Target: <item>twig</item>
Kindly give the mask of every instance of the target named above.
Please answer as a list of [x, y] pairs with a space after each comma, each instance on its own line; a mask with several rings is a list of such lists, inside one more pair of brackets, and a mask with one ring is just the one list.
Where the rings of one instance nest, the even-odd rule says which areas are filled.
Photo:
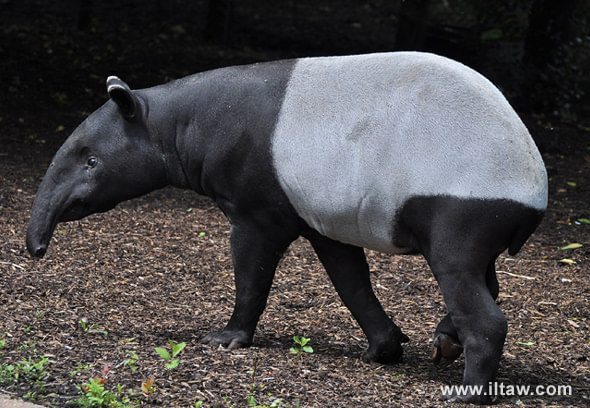
[[0, 261], [1, 264], [4, 264], [13, 266], [20, 269], [24, 271], [25, 269], [24, 267], [13, 263], [4, 261]]
[[497, 271], [497, 273], [505, 274], [514, 277], [523, 278], [529, 280], [534, 280], [537, 278], [523, 275], [520, 275], [504, 271]]

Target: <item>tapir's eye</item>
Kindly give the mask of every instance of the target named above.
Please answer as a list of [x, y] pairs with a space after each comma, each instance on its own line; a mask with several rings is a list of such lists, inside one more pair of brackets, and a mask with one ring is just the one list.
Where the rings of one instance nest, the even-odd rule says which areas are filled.
[[98, 162], [96, 158], [92, 156], [88, 159], [87, 164], [89, 168], [91, 168], [95, 167]]

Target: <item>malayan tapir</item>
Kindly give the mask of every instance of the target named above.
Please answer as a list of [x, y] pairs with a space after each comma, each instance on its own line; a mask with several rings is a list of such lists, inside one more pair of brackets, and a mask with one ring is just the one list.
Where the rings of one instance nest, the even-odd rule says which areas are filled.
[[[309, 240], [340, 295], [368, 338], [369, 347], [362, 359], [384, 363], [399, 361], [406, 337], [386, 314], [373, 292], [363, 247], [388, 253], [420, 253], [426, 258], [443, 294], [448, 313], [434, 332], [433, 362], [446, 366], [465, 351], [464, 385], [486, 385], [496, 376], [508, 324], [495, 301], [499, 291], [494, 260], [506, 249], [514, 255], [538, 226], [547, 204], [547, 177], [542, 158], [525, 126], [498, 89], [477, 72], [457, 62], [428, 53], [394, 52], [365, 55], [295, 59], [218, 69], [193, 75], [156, 87], [133, 91], [117, 76], [106, 79], [110, 100], [86, 119], [58, 150], [36, 194], [27, 234], [27, 248], [34, 257], [44, 256], [56, 224], [109, 210], [118, 203], [168, 185], [189, 189], [212, 198], [231, 222], [230, 242], [235, 272], [236, 296], [234, 312], [224, 330], [206, 336], [206, 343], [234, 348], [249, 346], [266, 303], [276, 267], [286, 248], [300, 235]], [[456, 401], [489, 402], [489, 395], [454, 395]]]

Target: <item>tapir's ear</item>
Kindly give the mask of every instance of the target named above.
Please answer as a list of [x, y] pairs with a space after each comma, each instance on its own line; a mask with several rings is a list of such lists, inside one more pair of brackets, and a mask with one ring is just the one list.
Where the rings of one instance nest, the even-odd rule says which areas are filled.
[[127, 119], [132, 119], [136, 117], [138, 104], [136, 98], [127, 84], [116, 76], [109, 76], [106, 81], [107, 87], [107, 91], [110, 97], [115, 101], [124, 117]]

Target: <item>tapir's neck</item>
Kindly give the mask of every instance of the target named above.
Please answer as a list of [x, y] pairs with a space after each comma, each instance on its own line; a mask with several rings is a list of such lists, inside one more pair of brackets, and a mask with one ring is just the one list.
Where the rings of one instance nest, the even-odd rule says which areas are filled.
[[189, 188], [212, 197], [220, 196], [229, 197], [234, 193], [236, 178], [248, 173], [272, 173], [270, 158], [270, 146], [272, 134], [294, 62], [289, 60], [269, 63], [219, 69], [194, 75], [161, 86], [142, 90], [141, 94], [149, 106], [147, 117], [149, 131], [161, 145], [162, 155], [170, 184], [178, 187]]
[[163, 176], [166, 181], [166, 184], [181, 188], [192, 188], [185, 172], [182, 154], [178, 149], [178, 140], [183, 138], [184, 130], [182, 125], [186, 120], [186, 114], [181, 110], [174, 109], [174, 95], [166, 92], [162, 92], [162, 87], [156, 87], [138, 91], [138, 95], [142, 101], [147, 131], [150, 136], [152, 145], [157, 152], [162, 162], [162, 168], [165, 173]]

